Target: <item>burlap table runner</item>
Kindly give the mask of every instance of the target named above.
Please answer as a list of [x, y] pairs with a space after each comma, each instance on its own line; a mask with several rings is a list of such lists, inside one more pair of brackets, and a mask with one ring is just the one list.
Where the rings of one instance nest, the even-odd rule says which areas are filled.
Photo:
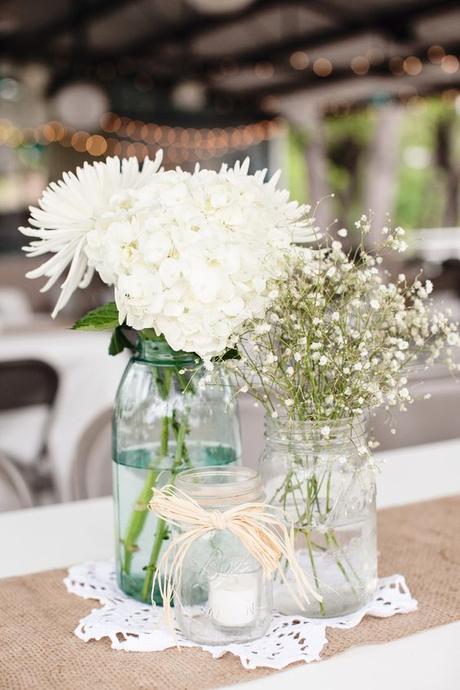
[[[277, 671], [262, 669], [251, 671], [243, 669], [238, 659], [229, 655], [215, 661], [203, 650], [183, 648], [180, 653], [175, 649], [153, 653], [134, 653], [112, 650], [107, 639], [96, 642], [84, 643], [72, 634], [76, 624], [97, 604], [67, 593], [62, 582], [65, 571], [59, 570], [0, 580], [0, 690], [205, 690], [260, 677]], [[435, 501], [382, 511], [379, 515], [380, 576], [403, 573], [414, 597], [419, 601], [419, 610], [415, 613], [383, 619], [366, 618], [359, 626], [350, 630], [328, 630], [328, 643], [322, 657], [329, 657], [355, 645], [389, 641], [460, 619], [460, 540], [458, 536], [460, 497], [450, 497]]]

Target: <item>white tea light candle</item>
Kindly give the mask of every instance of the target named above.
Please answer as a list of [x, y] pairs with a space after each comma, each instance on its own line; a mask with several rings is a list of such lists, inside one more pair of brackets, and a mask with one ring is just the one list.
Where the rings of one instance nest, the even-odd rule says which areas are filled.
[[258, 582], [259, 578], [256, 573], [240, 573], [238, 574], [217, 574], [209, 580], [209, 601], [210, 614], [215, 624], [224, 627], [234, 628], [247, 626], [253, 623], [256, 616], [258, 600]]

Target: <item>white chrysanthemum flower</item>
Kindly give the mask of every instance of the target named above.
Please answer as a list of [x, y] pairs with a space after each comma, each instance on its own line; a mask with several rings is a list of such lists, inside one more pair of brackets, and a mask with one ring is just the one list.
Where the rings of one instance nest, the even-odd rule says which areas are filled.
[[74, 173], [66, 172], [58, 183], [51, 183], [44, 192], [39, 202], [39, 208], [31, 207], [30, 227], [23, 227], [19, 230], [28, 237], [35, 238], [23, 250], [31, 257], [39, 257], [50, 253], [54, 255], [38, 268], [26, 274], [28, 278], [46, 276], [48, 280], [41, 292], [49, 290], [68, 268], [67, 276], [61, 287], [62, 292], [53, 312], [53, 317], [64, 307], [77, 287], [87, 287], [94, 273], [94, 266], [88, 261], [87, 250], [88, 235], [96, 226], [100, 229], [109, 221], [104, 218], [114, 197], [129, 189], [135, 189], [146, 184], [161, 165], [162, 154], [160, 151], [153, 162], [146, 158], [141, 171], [136, 157], [120, 161], [119, 157], [107, 158], [105, 162], [86, 163]]

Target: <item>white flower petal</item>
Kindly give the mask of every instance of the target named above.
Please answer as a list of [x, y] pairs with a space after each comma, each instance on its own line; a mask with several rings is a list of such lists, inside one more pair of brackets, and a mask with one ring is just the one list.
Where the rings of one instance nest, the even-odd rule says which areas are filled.
[[134, 189], [147, 183], [158, 170], [161, 163], [162, 155], [159, 151], [154, 161], [145, 160], [141, 171], [136, 158], [120, 161], [117, 157], [107, 158], [105, 162], [86, 163], [74, 173], [64, 173], [61, 181], [51, 183], [43, 193], [38, 206], [30, 208], [30, 227], [19, 228], [23, 235], [34, 239], [23, 249], [28, 256], [36, 257], [51, 253], [55, 255], [38, 268], [28, 273], [26, 277], [33, 278], [45, 276], [49, 279], [42, 290], [49, 290], [70, 265], [68, 276], [62, 286], [62, 292], [53, 313], [53, 317], [66, 304], [75, 289], [87, 286], [94, 272], [95, 262], [88, 266], [88, 258], [85, 251], [88, 234], [97, 227], [102, 217], [109, 207], [110, 198], [116, 193], [126, 189]]

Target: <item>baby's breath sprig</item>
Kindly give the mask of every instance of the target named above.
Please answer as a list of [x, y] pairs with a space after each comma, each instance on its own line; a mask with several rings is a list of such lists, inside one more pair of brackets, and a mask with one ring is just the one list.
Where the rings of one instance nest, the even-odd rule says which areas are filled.
[[[367, 250], [365, 240], [370, 228], [369, 218], [363, 216], [355, 224], [361, 238], [357, 248], [347, 253], [340, 242], [329, 234], [323, 234], [319, 248], [297, 248], [288, 256], [288, 280], [276, 284], [278, 296], [263, 322], [255, 322], [239, 347], [241, 359], [231, 366], [239, 390], [251, 393], [273, 418], [280, 416], [292, 421], [311, 421], [326, 429], [328, 420], [351, 419], [361, 416], [366, 410], [384, 405], [404, 410], [413, 400], [408, 384], [408, 369], [423, 357], [429, 364], [444, 355], [451, 368], [456, 368], [450, 347], [459, 346], [458, 325], [450, 321], [446, 314], [433, 310], [430, 295], [433, 286], [429, 280], [423, 282], [418, 278], [410, 285], [402, 273], [394, 281], [388, 280], [381, 267], [383, 252], [390, 250], [402, 252], [407, 248], [402, 228], [382, 228], [382, 244], [376, 252]], [[336, 234], [343, 239], [349, 233], [342, 227]]]

